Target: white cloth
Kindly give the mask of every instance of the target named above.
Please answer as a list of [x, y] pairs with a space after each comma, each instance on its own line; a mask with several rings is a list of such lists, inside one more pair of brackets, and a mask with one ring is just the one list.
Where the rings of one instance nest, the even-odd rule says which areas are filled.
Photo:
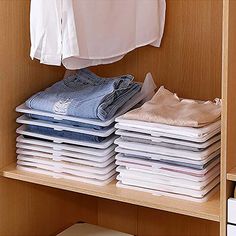
[[31, 28], [31, 59], [35, 58], [39, 59], [41, 63], [53, 65], [60, 65], [62, 60], [65, 67], [69, 69], [77, 69], [94, 65], [111, 63], [119, 60], [127, 53], [135, 48], [150, 44], [159, 48], [164, 29], [166, 3], [165, 0], [121, 0], [117, 1], [101, 0], [52, 0], [48, 1], [42, 0], [31, 0], [31, 15], [30, 20]]

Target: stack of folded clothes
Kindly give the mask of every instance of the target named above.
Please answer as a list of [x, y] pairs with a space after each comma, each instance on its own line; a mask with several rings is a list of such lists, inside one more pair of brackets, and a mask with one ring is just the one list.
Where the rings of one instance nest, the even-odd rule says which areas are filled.
[[20, 135], [17, 139], [18, 169], [45, 174], [58, 178], [62, 178], [100, 185], [105, 185], [115, 178], [115, 155], [114, 148], [115, 133], [114, 122], [116, 117], [126, 112], [139, 103], [147, 94], [141, 91], [142, 84], [133, 82], [133, 77], [128, 75], [112, 78], [101, 78], [86, 69], [82, 69], [42, 91], [29, 98], [24, 104], [19, 106], [16, 110], [24, 114], [16, 120], [23, 125], [16, 130]]
[[115, 127], [117, 128], [116, 134], [120, 136], [115, 142], [119, 146], [115, 149], [118, 154], [116, 157], [117, 170], [119, 173], [117, 186], [127, 188], [150, 192], [155, 195], [160, 195], [173, 197], [200, 202], [206, 201], [219, 190], [220, 174], [220, 130], [221, 102], [218, 98], [213, 102], [209, 101], [205, 102], [186, 99], [181, 99], [175, 94], [161, 87], [152, 99], [139, 108], [130, 111], [116, 119], [117, 123]]

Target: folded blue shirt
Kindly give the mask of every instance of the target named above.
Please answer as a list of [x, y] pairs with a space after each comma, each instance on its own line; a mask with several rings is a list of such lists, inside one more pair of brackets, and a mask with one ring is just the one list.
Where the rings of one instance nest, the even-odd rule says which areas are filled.
[[64, 115], [68, 115], [83, 118], [89, 118], [100, 119], [104, 121], [113, 117], [119, 108], [121, 107], [137, 93], [141, 88], [140, 84], [133, 82], [133, 76], [127, 75], [111, 78], [105, 78], [99, 77], [87, 69], [81, 69], [74, 75], [70, 76], [65, 79], [58, 82], [45, 90], [38, 93], [33, 96], [26, 101], [26, 105], [30, 108]]
[[54, 137], [68, 138], [71, 139], [81, 141], [89, 141], [98, 143], [103, 141], [106, 138], [91, 135], [74, 132], [68, 131], [58, 131], [51, 128], [44, 127], [31, 125], [27, 125], [27, 131], [33, 132], [38, 134], [47, 135]]

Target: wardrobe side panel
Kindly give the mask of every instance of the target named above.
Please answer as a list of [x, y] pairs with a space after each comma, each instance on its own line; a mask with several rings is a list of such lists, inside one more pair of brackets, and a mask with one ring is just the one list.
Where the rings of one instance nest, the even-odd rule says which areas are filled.
[[236, 110], [236, 101], [235, 97], [236, 85], [236, 48], [235, 44], [236, 40], [236, 1], [232, 0], [224, 0], [223, 31], [223, 48], [222, 66], [223, 71], [222, 76], [223, 109], [223, 117], [222, 140], [222, 170], [221, 177], [222, 189], [221, 193], [222, 195], [221, 202], [222, 206], [221, 211], [221, 236], [226, 236], [227, 216], [227, 199], [233, 196], [235, 182], [227, 180], [227, 173], [236, 167], [236, 144], [236, 128], [235, 124]]
[[213, 99], [221, 96], [221, 54], [222, 8], [222, 0], [167, 0], [166, 22], [164, 36], [160, 48], [157, 48], [149, 46], [138, 49], [126, 55], [124, 59], [114, 64], [96, 67], [95, 71], [104, 76], [111, 76], [128, 73], [134, 74], [137, 80], [142, 82], [147, 72], [151, 71], [158, 86], [163, 85], [172, 91], [176, 92], [182, 97], [202, 99]]
[[[29, 0], [0, 0], [0, 27], [1, 31], [0, 38], [0, 139], [0, 169], [16, 160], [15, 143], [17, 126], [15, 120], [18, 115], [15, 111], [15, 107], [21, 103], [32, 94], [62, 78], [65, 70], [58, 67], [52, 67], [41, 65], [37, 62], [32, 62], [29, 56], [29, 49], [30, 45], [29, 36]], [[93, 223], [97, 223], [97, 203], [95, 198], [45, 187], [7, 179], [0, 176], [0, 236], [42, 236], [53, 235], [74, 223], [79, 219]]]

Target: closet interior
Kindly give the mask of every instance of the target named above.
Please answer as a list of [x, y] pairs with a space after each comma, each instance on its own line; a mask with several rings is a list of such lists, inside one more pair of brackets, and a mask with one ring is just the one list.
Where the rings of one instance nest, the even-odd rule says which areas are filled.
[[29, 56], [30, 41], [29, 36], [29, 0], [0, 0], [0, 24], [2, 31], [0, 35], [0, 50], [1, 54], [0, 63], [0, 142], [0, 166], [1, 170], [0, 185], [0, 235], [6, 236], [35, 235], [55, 235], [74, 223], [82, 221], [110, 228], [135, 235], [152, 236], [171, 235], [226, 236], [227, 216], [227, 199], [233, 195], [236, 178], [236, 147], [235, 143], [236, 133], [235, 119], [236, 115], [236, 100], [234, 95], [236, 87], [236, 50], [234, 46], [236, 39], [236, 0], [167, 0], [165, 31], [160, 49], [149, 46], [140, 48], [126, 55], [124, 59], [113, 64], [93, 67], [92, 71], [101, 76], [111, 76], [123, 74], [133, 74], [136, 81], [143, 81], [146, 73], [151, 72], [158, 87], [163, 85], [168, 89], [177, 93], [180, 97], [204, 100], [223, 99], [222, 117], [221, 176], [221, 190], [205, 203], [197, 203], [160, 196], [153, 196], [147, 193], [124, 189], [118, 189], [115, 185], [115, 181], [103, 187], [45, 176], [16, 169], [16, 130], [18, 126], [15, 121], [18, 115], [14, 109], [33, 94], [62, 79], [65, 72], [64, 68], [43, 65], [36, 61], [32, 61]]

